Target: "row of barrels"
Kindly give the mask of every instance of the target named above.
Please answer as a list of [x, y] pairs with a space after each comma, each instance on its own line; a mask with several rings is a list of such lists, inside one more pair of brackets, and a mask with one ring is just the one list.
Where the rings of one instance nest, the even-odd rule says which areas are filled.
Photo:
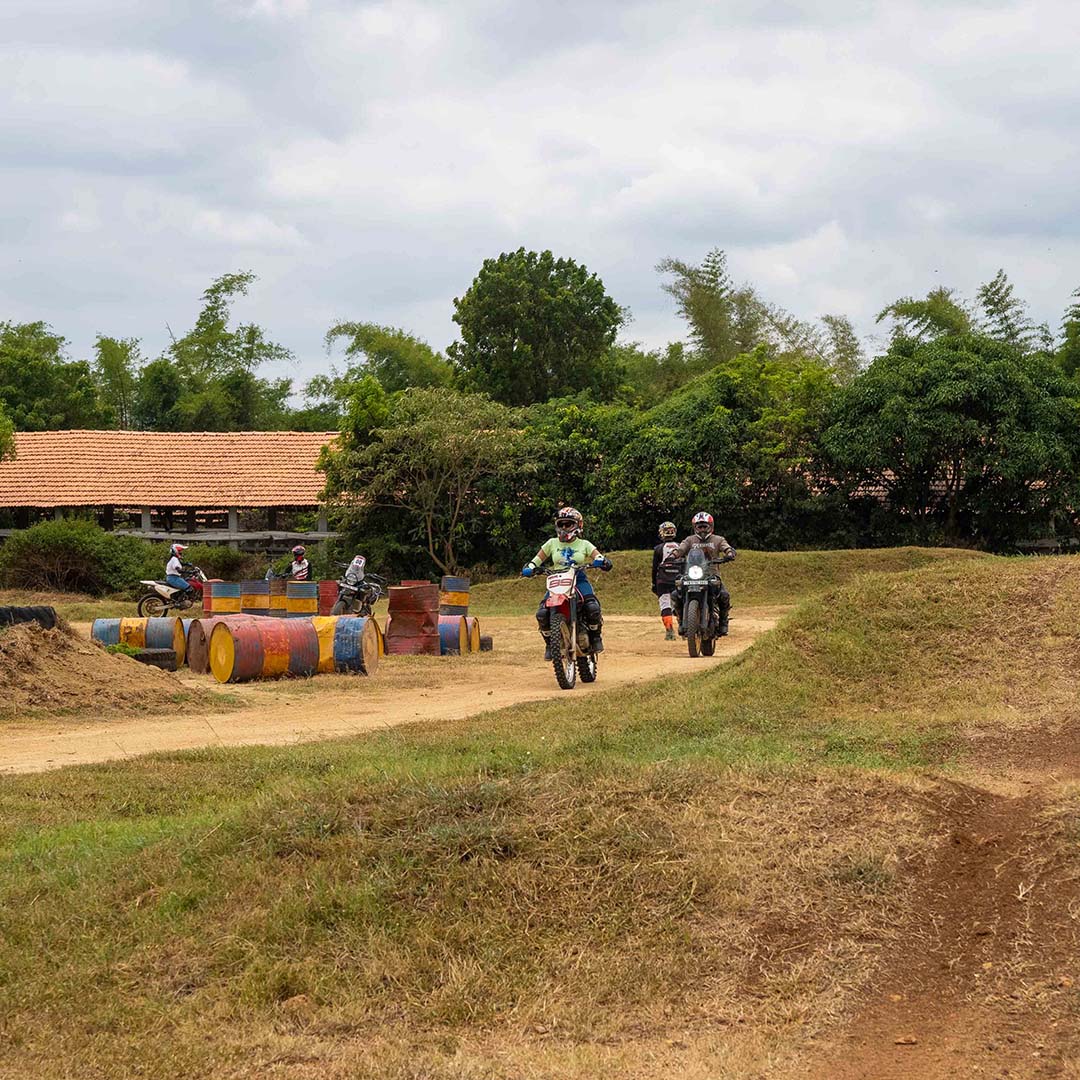
[[374, 674], [383, 648], [381, 631], [375, 618], [344, 616], [320, 616], [289, 620], [234, 614], [190, 620], [175, 618], [126, 619], [95, 619], [91, 636], [105, 645], [123, 643], [139, 649], [169, 648], [175, 651], [178, 665], [186, 660], [193, 673], [211, 673], [219, 682], [228, 683], [289, 676], [306, 677], [328, 672]]
[[272, 579], [266, 580], [237, 582], [209, 581], [204, 585], [203, 608], [205, 613], [214, 615], [243, 614], [289, 618], [308, 618], [329, 612], [337, 598], [337, 582], [304, 582]]

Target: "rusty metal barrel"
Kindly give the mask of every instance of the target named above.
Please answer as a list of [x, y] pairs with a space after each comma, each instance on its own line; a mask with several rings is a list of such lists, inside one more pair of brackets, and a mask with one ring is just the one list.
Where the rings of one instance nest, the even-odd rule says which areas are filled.
[[337, 580], [320, 580], [318, 584], [318, 615], [323, 616], [329, 616], [338, 598], [339, 592]]
[[269, 615], [276, 617], [287, 617], [287, 581], [283, 578], [274, 577], [268, 581], [269, 609]]
[[244, 617], [222, 621], [214, 626], [210, 638], [210, 670], [219, 682], [236, 682], [292, 676], [303, 677], [314, 675], [318, 669], [319, 651], [318, 637], [310, 620], [286, 620]]
[[270, 612], [269, 583], [265, 580], [249, 580], [240, 583], [240, 609], [242, 613], [252, 615], [268, 616]]
[[185, 632], [184, 621], [176, 617], [149, 618], [96, 619], [92, 624], [91, 633], [92, 638], [106, 645], [124, 644], [136, 649], [151, 648], [174, 649], [179, 664], [183, 663], [185, 655]]
[[219, 622], [249, 617], [233, 614], [231, 615], [217, 615], [193, 620], [188, 634], [187, 649], [187, 663], [192, 672], [198, 674], [210, 674], [210, 640], [213, 629]]
[[237, 582], [214, 581], [206, 583], [204, 587], [204, 593], [209, 601], [209, 609], [204, 603], [204, 611], [213, 615], [234, 614], [240, 613], [241, 605], [241, 585]]
[[289, 618], [310, 618], [319, 614], [319, 586], [317, 582], [288, 581], [286, 587], [286, 596], [287, 614]]
[[441, 578], [440, 591], [440, 615], [468, 615], [470, 583], [468, 578], [448, 575]]
[[458, 615], [439, 615], [439, 621], [440, 649], [441, 655], [459, 655], [469, 651], [469, 644], [468, 631], [464, 616]]
[[468, 652], [480, 652], [480, 647], [481, 637], [480, 624], [478, 619], [474, 617], [466, 617], [465, 621], [467, 629], [468, 641]]
[[379, 661], [379, 631], [375, 618], [360, 616], [356, 617], [339, 617], [335, 626], [333, 647], [335, 671], [343, 673], [357, 673], [370, 676], [375, 674]]
[[439, 592], [437, 585], [428, 583], [396, 586], [390, 588], [389, 604], [390, 618], [387, 625], [385, 650], [387, 654], [414, 654], [441, 655], [441, 643], [438, 620]]

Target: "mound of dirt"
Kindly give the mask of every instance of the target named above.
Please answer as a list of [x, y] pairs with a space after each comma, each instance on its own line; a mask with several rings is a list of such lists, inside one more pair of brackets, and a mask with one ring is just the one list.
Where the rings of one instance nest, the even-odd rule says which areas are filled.
[[65, 626], [45, 630], [37, 624], [23, 624], [0, 630], [0, 716], [13, 717], [25, 711], [55, 712], [84, 711], [88, 719], [100, 720], [113, 711], [128, 711], [138, 707], [151, 707], [190, 690], [181, 686], [174, 676], [160, 670], [142, 665], [127, 656], [110, 654], [96, 644], [82, 639]]

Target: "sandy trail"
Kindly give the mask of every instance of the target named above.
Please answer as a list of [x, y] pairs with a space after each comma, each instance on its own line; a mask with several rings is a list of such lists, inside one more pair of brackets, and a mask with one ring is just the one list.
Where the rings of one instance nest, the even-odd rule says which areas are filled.
[[[494, 635], [496, 652], [459, 657], [386, 657], [372, 680], [328, 675], [309, 680], [225, 687], [186, 672], [178, 677], [181, 684], [208, 687], [241, 706], [227, 711], [106, 717], [96, 713], [18, 721], [0, 727], [0, 773], [36, 772], [71, 765], [106, 761], [149, 753], [214, 746], [281, 745], [358, 734], [406, 723], [461, 719], [506, 706], [567, 695], [557, 687], [550, 664], [543, 663], [534, 621], [531, 617], [483, 618], [484, 632]], [[732, 618], [730, 637], [720, 640], [714, 658], [689, 659], [684, 641], [665, 642], [658, 617], [610, 616], [605, 619], [605, 645], [598, 681], [571, 691], [576, 708], [590, 695], [672, 674], [700, 672], [733, 657], [775, 624], [788, 608], [741, 608]]]

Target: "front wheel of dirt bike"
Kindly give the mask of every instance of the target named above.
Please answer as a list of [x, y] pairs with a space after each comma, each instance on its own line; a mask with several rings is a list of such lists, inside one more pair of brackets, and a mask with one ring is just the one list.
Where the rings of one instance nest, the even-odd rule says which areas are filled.
[[582, 682], [587, 683], [595, 682], [597, 677], [598, 659], [595, 653], [580, 655], [577, 660], [577, 670]]
[[572, 690], [576, 683], [577, 671], [572, 653], [571, 631], [561, 611], [553, 610], [550, 617], [550, 626], [549, 641], [553, 667], [558, 685], [565, 690]]
[[700, 616], [700, 601], [696, 599], [690, 599], [686, 601], [684, 623], [689, 654], [690, 658], [697, 658], [699, 654]]
[[703, 656], [710, 657], [714, 655], [716, 646], [716, 639], [711, 637], [702, 637], [700, 643], [700, 651]]
[[331, 610], [331, 615], [335, 616], [339, 616], [348, 614], [348, 606], [346, 601], [338, 599], [333, 606]]
[[139, 600], [137, 608], [137, 613], [139, 617], [147, 618], [162, 617], [168, 609], [168, 606], [164, 600], [156, 594], [151, 593], [145, 595]]

